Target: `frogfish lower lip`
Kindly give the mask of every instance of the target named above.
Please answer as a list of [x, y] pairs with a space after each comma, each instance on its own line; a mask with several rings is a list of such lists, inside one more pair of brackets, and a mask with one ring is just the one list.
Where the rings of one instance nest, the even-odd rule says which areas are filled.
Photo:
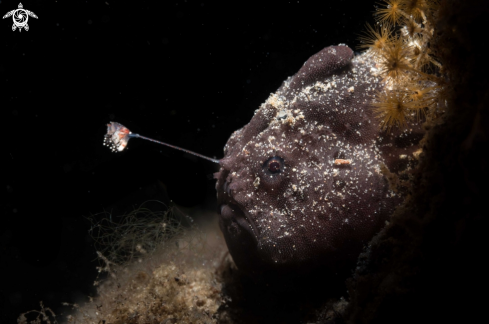
[[226, 203], [219, 206], [219, 213], [223, 222], [228, 223], [232, 223], [232, 222], [236, 223], [239, 227], [248, 232], [254, 237], [257, 238], [257, 230], [253, 223], [245, 214], [240, 208], [233, 204]]

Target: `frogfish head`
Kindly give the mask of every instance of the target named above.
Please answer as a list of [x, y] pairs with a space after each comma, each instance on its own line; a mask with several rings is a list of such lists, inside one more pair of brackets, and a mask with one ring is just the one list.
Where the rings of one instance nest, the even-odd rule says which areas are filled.
[[291, 272], [307, 272], [319, 269], [324, 272], [336, 273], [353, 265], [363, 247], [385, 223], [403, 197], [391, 189], [382, 171], [382, 166], [397, 168], [400, 154], [412, 151], [420, 137], [413, 133], [406, 134], [404, 143], [395, 142], [403, 134], [387, 135], [380, 132], [378, 120], [373, 115], [371, 105], [374, 93], [385, 85], [375, 74], [375, 62], [366, 55], [354, 56], [350, 48], [341, 45], [328, 47], [311, 57], [295, 75], [289, 79], [260, 106], [249, 123], [232, 134], [224, 149], [225, 156], [220, 161], [220, 170], [215, 174], [220, 226], [231, 254], [239, 269], [252, 274]]

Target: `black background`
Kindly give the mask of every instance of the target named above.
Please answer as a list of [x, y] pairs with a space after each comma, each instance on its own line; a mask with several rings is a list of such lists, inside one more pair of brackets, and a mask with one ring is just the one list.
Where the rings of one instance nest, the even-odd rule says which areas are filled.
[[[107, 123], [112, 120], [122, 123], [134, 132], [192, 150], [211, 157], [222, 158], [222, 149], [231, 133], [248, 122], [257, 108], [289, 76], [293, 75], [310, 56], [329, 45], [345, 43], [356, 50], [357, 38], [367, 22], [373, 23], [374, 1], [316, 1], [314, 5], [301, 1], [262, 2], [154, 1], [38, 1], [22, 1], [24, 8], [33, 11], [39, 18], [29, 18], [30, 31], [11, 31], [12, 17], [0, 20], [0, 94], [2, 145], [0, 248], [0, 308], [0, 323], [13, 323], [20, 312], [39, 308], [39, 300], [56, 311], [61, 302], [81, 302], [85, 296], [95, 294], [92, 284], [96, 274], [95, 249], [88, 233], [90, 223], [83, 217], [115, 208], [125, 212], [149, 199], [161, 198], [155, 188], [157, 183], [164, 183], [169, 199], [184, 207], [215, 208], [214, 173], [218, 165], [143, 140], [131, 139], [128, 151], [116, 154], [102, 145]], [[0, 15], [17, 8], [19, 2], [0, 0]]]

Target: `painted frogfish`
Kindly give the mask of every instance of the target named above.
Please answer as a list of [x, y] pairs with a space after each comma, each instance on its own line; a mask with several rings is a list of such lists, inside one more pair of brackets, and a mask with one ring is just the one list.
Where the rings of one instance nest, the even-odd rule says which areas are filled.
[[373, 59], [367, 54], [355, 56], [352, 50], [344, 45], [327, 47], [308, 59], [299, 71], [287, 80], [258, 109], [249, 123], [232, 134], [224, 148], [225, 157], [220, 160], [220, 170], [215, 174], [221, 228], [232, 257], [239, 268], [253, 274], [288, 272], [307, 272], [313, 269], [333, 273], [352, 266], [364, 246], [385, 223], [394, 210], [402, 201], [402, 196], [390, 187], [384, 171], [398, 173], [408, 168], [422, 134], [419, 130], [408, 129], [385, 132], [381, 130], [371, 106], [374, 94], [384, 86]]

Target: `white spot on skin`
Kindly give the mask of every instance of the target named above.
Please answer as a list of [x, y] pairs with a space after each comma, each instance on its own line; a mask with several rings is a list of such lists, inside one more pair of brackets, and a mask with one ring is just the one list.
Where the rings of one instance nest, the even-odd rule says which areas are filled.
[[258, 188], [260, 184], [260, 177], [257, 176], [254, 181], [253, 184], [256, 189], [258, 189]]

